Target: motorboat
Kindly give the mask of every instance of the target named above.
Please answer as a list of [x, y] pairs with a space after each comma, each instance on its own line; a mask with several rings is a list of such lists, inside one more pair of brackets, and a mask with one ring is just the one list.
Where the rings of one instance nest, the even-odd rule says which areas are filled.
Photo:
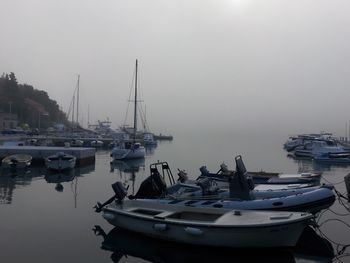
[[285, 150], [289, 151], [287, 152], [294, 151], [297, 147], [302, 146], [315, 140], [321, 139], [329, 140], [332, 138], [332, 134], [330, 133], [312, 133], [310, 134], [302, 134], [295, 136], [290, 136], [287, 141], [283, 144]]
[[122, 262], [124, 257], [127, 258], [133, 257], [143, 261], [152, 262], [175, 263], [182, 262], [231, 262], [252, 263], [271, 262], [288, 263], [307, 262], [312, 263], [331, 262], [334, 256], [334, 251], [330, 242], [318, 235], [313, 228], [307, 226], [301, 235], [295, 247], [291, 248], [246, 248], [248, 249], [240, 248], [237, 249], [224, 247], [220, 248], [215, 247], [191, 246], [187, 244], [180, 244], [148, 237], [144, 235], [116, 227], [106, 233], [101, 226], [96, 225], [93, 230], [96, 236], [102, 237], [101, 248], [102, 250], [111, 252], [111, 258], [113, 262]]
[[154, 138], [154, 137], [153, 133], [148, 132], [144, 132], [143, 135], [143, 141], [145, 146], [155, 146], [157, 145], [157, 141]]
[[[136, 195], [135, 198], [145, 198], [145, 193], [150, 192], [149, 187], [153, 183], [149, 183], [161, 173], [163, 176], [167, 174], [167, 184], [166, 193], [173, 198], [200, 198], [209, 197], [210, 199], [217, 198], [223, 198], [227, 199], [232, 197], [232, 191], [236, 191], [243, 182], [248, 186], [247, 195], [251, 199], [256, 199], [280, 197], [299, 194], [316, 190], [325, 187], [332, 188], [332, 186], [320, 186], [319, 182], [306, 181], [298, 178], [291, 180], [295, 177], [289, 178], [279, 179], [285, 183], [270, 183], [265, 182], [257, 185], [254, 180], [245, 170], [240, 177], [240, 182], [232, 179], [235, 178], [235, 173], [231, 171], [228, 171], [226, 165], [221, 165], [222, 174], [211, 174], [203, 167], [200, 168], [202, 175], [195, 180], [188, 179], [186, 172], [182, 170], [179, 170], [177, 183], [175, 180], [167, 162], [159, 162], [150, 165], [150, 177], [142, 183], [139, 190], [140, 194]], [[241, 156], [236, 156], [243, 168], [245, 169]]]
[[297, 147], [294, 151], [294, 155], [297, 157], [302, 157], [318, 159], [327, 158], [330, 160], [332, 159], [336, 160], [338, 158], [348, 158], [350, 163], [350, 151], [344, 149], [344, 147], [338, 144], [336, 141], [332, 140], [315, 140], [302, 146]]
[[219, 247], [284, 247], [295, 246], [300, 236], [304, 229], [310, 222], [313, 217], [311, 213], [299, 212], [260, 211], [240, 210], [222, 209], [185, 206], [175, 206], [162, 203], [148, 202], [145, 200], [123, 200], [126, 194], [125, 192], [118, 196], [118, 201], [112, 203], [96, 211], [102, 211], [103, 217], [112, 225], [148, 236], [164, 240], [174, 241], [185, 244], [201, 245]]
[[[295, 174], [279, 173], [260, 171], [254, 172], [248, 171], [247, 176], [252, 179], [255, 185], [264, 184], [306, 184], [319, 185], [322, 173], [306, 172]], [[228, 179], [234, 174], [234, 170], [229, 170], [226, 164], [222, 163], [218, 172], [214, 173], [209, 172], [205, 166], [200, 167], [201, 175], [196, 179], [199, 180], [208, 177], [213, 179], [219, 182], [228, 182]]]
[[10, 155], [4, 158], [1, 163], [2, 168], [11, 168], [15, 169], [19, 168], [19, 169], [23, 168], [27, 168], [31, 165], [32, 157], [31, 155], [25, 154], [12, 154], [14, 155]]
[[99, 140], [95, 140], [91, 141], [90, 145], [93, 147], [102, 147], [103, 145], [103, 141]]
[[138, 66], [138, 62], [136, 59], [135, 74], [135, 86], [134, 91], [135, 89], [134, 110], [134, 118], [133, 137], [131, 141], [127, 140], [123, 140], [118, 142], [114, 147], [111, 152], [111, 156], [114, 160], [133, 159], [144, 158], [146, 154], [145, 148], [138, 142], [136, 142], [137, 124], [137, 80]]
[[305, 135], [300, 135], [298, 136], [293, 136], [289, 137], [287, 141], [283, 144], [285, 150], [286, 150], [289, 152], [295, 150], [296, 147], [304, 145], [307, 142], [309, 142], [315, 139], [316, 138], [315, 136]]
[[74, 139], [76, 140], [72, 140], [70, 143], [70, 146], [75, 147], [82, 147], [84, 145], [84, 141], [78, 139]]
[[48, 169], [55, 170], [59, 171], [72, 169], [75, 167], [76, 161], [76, 157], [72, 155], [64, 153], [65, 152], [59, 152], [55, 154], [47, 157], [46, 159], [45, 157], [45, 164]]
[[129, 141], [123, 141], [121, 142], [120, 142], [112, 149], [111, 156], [114, 160], [135, 159], [144, 158], [145, 156], [145, 149], [140, 143]]
[[[265, 189], [264, 191], [251, 191], [254, 189], [251, 181], [247, 180], [245, 167], [240, 155], [235, 158], [236, 164], [236, 172], [230, 179], [228, 190], [219, 187], [208, 178], [204, 181], [199, 181], [198, 184], [192, 183], [176, 183], [170, 171], [168, 175], [171, 186], [167, 186], [164, 173], [161, 175], [155, 165], [151, 166], [151, 175], [142, 182], [139, 189], [135, 195], [129, 195], [129, 199], [142, 199], [156, 204], [159, 203], [177, 206], [209, 207], [231, 209], [266, 210], [303, 211], [316, 213], [331, 206], [335, 200], [335, 196], [332, 185], [325, 185], [284, 190]], [[113, 203], [113, 196], [103, 204]], [[163, 163], [162, 166], [169, 165]]]

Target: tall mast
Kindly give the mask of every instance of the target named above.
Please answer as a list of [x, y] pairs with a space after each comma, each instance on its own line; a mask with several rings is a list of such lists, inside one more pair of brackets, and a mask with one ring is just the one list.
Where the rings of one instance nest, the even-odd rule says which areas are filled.
[[88, 121], [87, 119], [88, 129], [90, 125], [89, 121], [90, 117], [90, 108], [88, 103]]
[[135, 144], [136, 139], [137, 123], [137, 88], [138, 72], [138, 60], [136, 59], [135, 76], [135, 90], [134, 107], [134, 133], [133, 140]]
[[74, 122], [75, 108], [75, 93], [73, 96], [73, 100], [72, 115], [72, 128], [74, 131], [74, 124], [75, 126]]
[[77, 89], [77, 107], [76, 118], [77, 126], [79, 126], [79, 89], [80, 79], [80, 75], [78, 74]]

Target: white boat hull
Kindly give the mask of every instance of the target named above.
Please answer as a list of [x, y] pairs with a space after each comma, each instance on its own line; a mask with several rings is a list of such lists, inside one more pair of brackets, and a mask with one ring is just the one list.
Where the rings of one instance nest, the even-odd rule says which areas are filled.
[[[167, 214], [167, 212], [158, 214], [141, 214], [125, 211], [122, 205], [115, 204], [108, 207], [103, 210], [103, 217], [110, 223], [115, 226], [156, 238], [166, 240], [189, 244], [222, 247], [277, 247], [294, 246], [297, 242], [303, 230], [309, 221], [305, 219], [305, 214], [300, 214], [300, 220], [290, 220], [287, 223], [283, 220], [273, 223], [262, 216], [262, 214], [270, 214], [274, 212], [267, 212], [241, 211], [239, 215], [235, 215], [233, 211], [227, 213], [217, 219], [197, 219], [195, 214], [194, 219], [172, 216], [174, 210]], [[193, 208], [183, 208], [184, 212], [188, 209], [190, 215]], [[205, 215], [207, 209], [202, 209], [202, 215]], [[157, 210], [158, 205], [149, 206]], [[291, 211], [282, 213], [292, 215]], [[254, 223], [248, 222], [253, 218]], [[220, 213], [223, 211], [216, 210]], [[233, 224], [225, 222], [233, 222]]]

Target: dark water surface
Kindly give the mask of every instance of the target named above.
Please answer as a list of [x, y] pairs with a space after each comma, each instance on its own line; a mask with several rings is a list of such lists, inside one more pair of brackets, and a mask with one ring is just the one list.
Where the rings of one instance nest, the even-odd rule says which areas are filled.
[[148, 238], [114, 228], [105, 221], [100, 214], [95, 213], [92, 208], [98, 201], [104, 201], [112, 195], [111, 184], [118, 180], [129, 183], [129, 192], [136, 191], [141, 181], [149, 175], [149, 165], [157, 160], [168, 161], [175, 175], [178, 168], [185, 169], [192, 179], [199, 175], [199, 166], [206, 165], [209, 171], [217, 171], [223, 161], [233, 169], [234, 156], [241, 154], [248, 170], [253, 171], [261, 170], [293, 173], [312, 170], [323, 171], [323, 181], [335, 183], [338, 192], [345, 193], [344, 176], [349, 173], [350, 167], [338, 166], [321, 166], [308, 161], [296, 161], [287, 157], [287, 153], [282, 148], [282, 143], [287, 139], [287, 135], [209, 134], [185, 134], [175, 134], [174, 142], [160, 142], [156, 148], [148, 149], [146, 160], [119, 163], [111, 171], [109, 150], [100, 150], [96, 152], [96, 164], [80, 168], [62, 175], [50, 173], [43, 167], [33, 167], [30, 173], [19, 175], [15, 177], [3, 175], [0, 178], [0, 262], [140, 262], [144, 261], [167, 262], [291, 262], [350, 262], [350, 257], [346, 256], [350, 249], [345, 249], [343, 254], [331, 260], [327, 246], [331, 244], [320, 238], [320, 235], [330, 240], [335, 254], [345, 245], [350, 244], [350, 217], [348, 212], [337, 200], [331, 209], [320, 214], [321, 232], [307, 231], [296, 249], [253, 250], [212, 249], [179, 245]]

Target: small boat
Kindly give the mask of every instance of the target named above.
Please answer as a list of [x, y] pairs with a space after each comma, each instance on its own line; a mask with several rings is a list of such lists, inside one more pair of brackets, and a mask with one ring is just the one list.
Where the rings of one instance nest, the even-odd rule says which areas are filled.
[[310, 222], [313, 217], [311, 214], [302, 212], [284, 212], [239, 210], [206, 208], [183, 206], [174, 206], [165, 204], [149, 202], [142, 200], [119, 200], [103, 208], [102, 209], [103, 217], [112, 225], [148, 236], [164, 240], [173, 241], [185, 244], [201, 245], [219, 247], [288, 247], [295, 246], [304, 229]]
[[120, 142], [112, 149], [111, 156], [114, 160], [137, 159], [146, 157], [145, 156], [145, 149], [140, 143], [128, 141], [121, 141], [123, 142]]
[[[260, 179], [260, 183], [256, 183], [255, 177], [260, 177], [258, 176], [252, 177], [249, 173], [244, 170], [241, 175], [236, 175], [234, 171], [228, 171], [226, 165], [221, 165], [221, 169], [222, 173], [212, 174], [207, 171], [205, 167], [201, 167], [200, 169], [202, 173], [196, 180], [189, 180], [185, 171], [179, 170], [178, 174], [179, 178], [176, 183], [173, 177], [172, 173], [167, 162], [158, 162], [150, 165], [150, 175], [154, 177], [161, 173], [162, 175], [167, 174], [170, 185], [166, 190], [168, 196], [179, 198], [201, 198], [210, 195], [210, 199], [217, 198], [224, 198], [226, 199], [232, 197], [232, 191], [241, 191], [240, 187], [243, 182], [248, 185], [248, 189], [246, 189], [247, 195], [251, 199], [257, 199], [279, 197], [299, 194], [316, 190], [325, 187], [320, 185], [319, 180], [314, 179], [316, 181], [303, 180], [299, 177], [295, 178], [277, 178], [270, 184], [266, 178]], [[241, 162], [241, 166], [245, 169], [241, 156], [236, 156], [236, 162]], [[141, 184], [140, 191], [143, 192], [144, 184]], [[308, 179], [312, 178], [311, 175], [305, 175]], [[238, 176], [239, 176], [239, 181], [233, 179]], [[161, 172], [157, 171], [160, 167]], [[149, 193], [149, 190], [144, 191]]]
[[[305, 184], [320, 185], [321, 173], [315, 173], [307, 172], [296, 174], [292, 174], [276, 173], [261, 171], [256, 172], [252, 172], [248, 171], [247, 176], [253, 180], [254, 184]], [[227, 165], [223, 163], [220, 166], [219, 172], [215, 173], [211, 173], [207, 170], [206, 166], [203, 166], [199, 169], [201, 173], [197, 180], [199, 180], [208, 177], [213, 179], [217, 181], [228, 182], [229, 177], [233, 175], [235, 171], [228, 170]]]
[[70, 146], [75, 147], [82, 147], [84, 145], [84, 141], [76, 139], [77, 140], [73, 140], [70, 142]]
[[154, 137], [153, 133], [148, 132], [144, 132], [143, 135], [143, 141], [145, 146], [155, 146], [157, 145], [157, 141], [154, 138]]
[[93, 147], [102, 147], [103, 145], [103, 141], [99, 140], [95, 140], [91, 141], [90, 145]]
[[58, 152], [58, 153], [47, 157], [46, 159], [45, 157], [45, 164], [48, 169], [56, 170], [60, 171], [64, 170], [68, 170], [74, 168], [76, 163], [76, 157], [72, 155], [63, 153], [64, 152]]
[[26, 168], [30, 166], [31, 165], [32, 157], [31, 155], [25, 154], [15, 154], [5, 157], [2, 161], [2, 162], [1, 166], [4, 168], [17, 168], [21, 169], [22, 168]]
[[298, 146], [294, 151], [294, 155], [297, 157], [317, 158], [320, 157], [325, 156], [330, 158], [334, 158], [338, 157], [343, 158], [347, 157], [350, 161], [350, 151], [347, 150], [342, 146], [335, 141], [333, 140], [324, 140], [318, 139], [320, 140], [314, 140], [302, 146]]

